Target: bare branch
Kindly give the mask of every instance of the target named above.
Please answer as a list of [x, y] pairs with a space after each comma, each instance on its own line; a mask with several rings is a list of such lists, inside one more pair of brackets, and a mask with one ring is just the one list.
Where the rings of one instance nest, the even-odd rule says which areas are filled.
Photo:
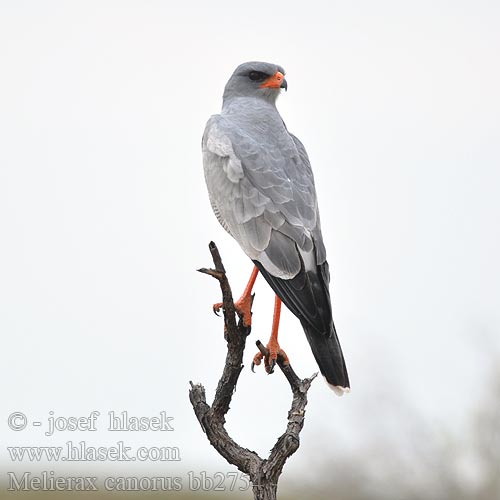
[[[298, 448], [300, 443], [299, 435], [304, 425], [307, 392], [317, 373], [310, 378], [302, 380], [297, 376], [289, 363], [285, 363], [280, 355], [277, 361], [278, 365], [290, 384], [293, 395], [292, 405], [288, 415], [287, 429], [278, 439], [271, 451], [268, 459], [263, 459], [256, 453], [237, 444], [228, 434], [224, 426], [225, 418], [243, 366], [243, 353], [250, 328], [244, 326], [242, 321], [237, 322], [235, 309], [231, 290], [219, 252], [215, 244], [211, 242], [209, 246], [215, 269], [202, 268], [198, 270], [219, 280], [223, 299], [224, 323], [224, 335], [227, 342], [227, 353], [224, 368], [216, 390], [214, 400], [211, 406], [206, 402], [205, 388], [200, 384], [190, 383], [189, 397], [195, 413], [205, 434], [218, 453], [241, 471], [249, 475], [253, 488], [254, 498], [258, 500], [275, 500], [279, 477], [286, 461]], [[257, 345], [264, 355], [267, 350], [258, 340]]]

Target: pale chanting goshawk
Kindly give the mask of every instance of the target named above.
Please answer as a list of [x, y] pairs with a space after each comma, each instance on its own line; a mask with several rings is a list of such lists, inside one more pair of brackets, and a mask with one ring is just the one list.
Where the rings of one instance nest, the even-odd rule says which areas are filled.
[[[287, 89], [284, 69], [278, 65], [262, 62], [249, 62], [239, 65], [225, 86], [221, 113], [210, 117], [205, 129], [202, 144], [204, 171], [212, 208], [221, 225], [232, 235], [255, 265], [249, 283], [240, 299], [235, 304], [245, 324], [251, 325], [251, 292], [259, 270], [275, 293], [275, 311], [271, 337], [268, 345], [269, 357], [265, 359], [266, 371], [272, 372], [279, 353], [287, 359], [277, 340], [281, 301], [300, 321], [320, 370], [328, 383], [339, 395], [349, 391], [350, 384], [342, 352], [333, 321], [329, 289], [330, 276], [321, 230], [317, 199], [312, 170], [306, 150], [300, 141], [289, 132], [276, 107], [276, 100], [282, 88]], [[263, 355], [256, 354], [254, 364], [260, 364]]]

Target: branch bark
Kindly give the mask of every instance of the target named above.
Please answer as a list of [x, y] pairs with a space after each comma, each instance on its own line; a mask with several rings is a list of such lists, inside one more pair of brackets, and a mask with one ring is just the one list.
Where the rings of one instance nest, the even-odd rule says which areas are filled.
[[[230, 463], [249, 476], [252, 486], [255, 500], [276, 500], [278, 481], [286, 461], [299, 447], [300, 441], [299, 435], [303, 427], [307, 402], [307, 392], [316, 374], [309, 378], [301, 380], [296, 374], [289, 363], [285, 363], [282, 357], [278, 357], [277, 364], [289, 382], [293, 397], [285, 432], [278, 439], [267, 459], [263, 459], [255, 452], [241, 446], [230, 437], [225, 428], [225, 418], [243, 366], [243, 355], [250, 328], [245, 327], [241, 319], [237, 322], [232, 293], [220, 255], [215, 243], [211, 242], [209, 246], [215, 268], [211, 269], [203, 268], [198, 270], [215, 278], [219, 281], [223, 297], [224, 335], [227, 342], [227, 353], [222, 375], [219, 381], [212, 406], [207, 403], [204, 385], [190, 383], [189, 397], [195, 413], [202, 428], [213, 447]], [[263, 354], [267, 354], [267, 350], [259, 340], [256, 344]]]

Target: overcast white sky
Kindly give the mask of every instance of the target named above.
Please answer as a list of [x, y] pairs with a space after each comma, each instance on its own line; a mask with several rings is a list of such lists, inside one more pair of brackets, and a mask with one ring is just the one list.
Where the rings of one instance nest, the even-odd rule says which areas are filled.
[[[211, 313], [211, 304], [220, 299], [217, 283], [194, 270], [211, 263], [206, 244], [213, 239], [218, 243], [236, 295], [241, 291], [252, 265], [218, 224], [211, 211], [205, 189], [200, 150], [201, 137], [207, 117], [220, 111], [222, 88], [237, 64], [249, 60], [268, 60], [286, 67], [289, 90], [278, 101], [286, 126], [306, 144], [315, 173], [325, 241], [331, 269], [335, 319], [352, 380], [353, 393], [339, 400], [320, 379], [312, 387], [301, 449], [286, 468], [297, 472], [321, 443], [326, 454], [358, 447], [378, 433], [405, 427], [415, 414], [431, 426], [458, 428], [488, 389], [486, 366], [500, 349], [500, 92], [500, 5], [493, 1], [288, 1], [216, 2], [106, 1], [40, 2], [0, 1], [0, 309], [3, 397], [0, 431], [2, 445], [60, 444], [87, 436], [66, 434], [48, 439], [35, 427], [16, 434], [3, 424], [11, 411], [24, 411], [30, 419], [46, 421], [49, 410], [64, 416], [86, 416], [92, 411], [127, 410], [133, 415], [154, 415], [163, 410], [175, 419], [175, 431], [167, 436], [149, 433], [120, 436], [131, 445], [177, 445], [183, 454], [179, 470], [232, 470], [208, 444], [189, 406], [188, 380], [204, 382], [211, 398], [226, 354], [221, 321]], [[238, 442], [265, 454], [283, 429], [290, 396], [281, 375], [250, 374], [255, 339], [268, 340], [273, 298], [263, 280], [258, 280], [254, 308], [254, 327], [245, 356], [246, 363], [227, 423]], [[298, 321], [287, 313], [282, 324], [281, 341], [301, 377], [317, 370]], [[116, 443], [118, 438], [101, 427], [88, 444]], [[1, 447], [1, 469], [38, 470], [34, 465], [15, 467]], [[388, 404], [405, 409], [386, 421]]]

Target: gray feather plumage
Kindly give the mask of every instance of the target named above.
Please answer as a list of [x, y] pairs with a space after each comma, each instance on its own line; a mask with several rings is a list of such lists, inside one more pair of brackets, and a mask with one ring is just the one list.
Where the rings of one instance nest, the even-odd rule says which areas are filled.
[[296, 275], [301, 267], [295, 245], [304, 252], [309, 252], [316, 246], [318, 264], [326, 259], [322, 241], [313, 175], [304, 146], [287, 129], [274, 105], [264, 101], [255, 103], [255, 99], [237, 98], [224, 107], [220, 115], [212, 116], [207, 124], [203, 139], [203, 154], [205, 175], [212, 206], [221, 224], [238, 242], [251, 259], [270, 262], [270, 273], [280, 278], [290, 278]]
[[266, 280], [283, 302], [300, 320], [322, 373], [337, 392], [342, 393], [349, 387], [349, 378], [333, 321], [329, 290], [330, 279], [321, 230], [314, 180], [308, 156], [302, 143], [288, 131], [275, 106], [279, 88], [266, 88], [255, 72], [270, 76], [285, 72], [281, 67], [269, 63], [253, 62], [239, 65], [225, 87], [221, 114], [212, 116], [206, 126], [202, 143], [204, 171], [212, 208], [222, 226], [233, 236], [247, 255], [256, 264]]

